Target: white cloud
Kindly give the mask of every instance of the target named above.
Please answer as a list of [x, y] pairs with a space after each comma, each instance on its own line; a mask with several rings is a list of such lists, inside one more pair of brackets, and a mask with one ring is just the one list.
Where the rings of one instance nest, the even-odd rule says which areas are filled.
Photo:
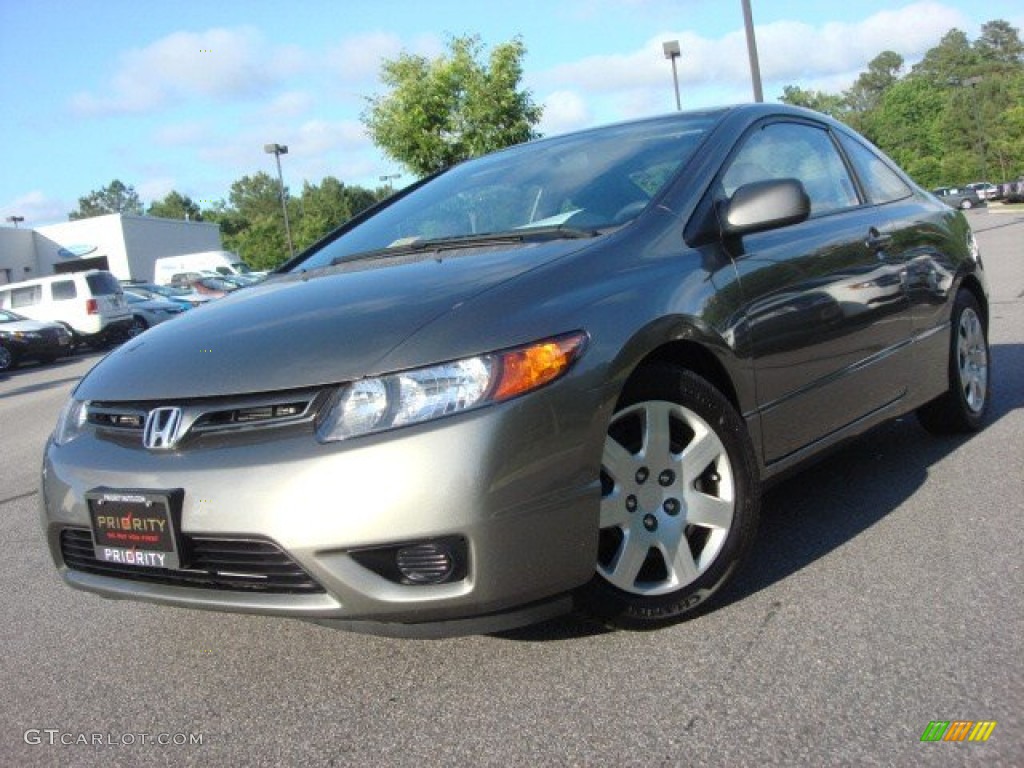
[[325, 58], [329, 68], [340, 81], [347, 83], [359, 83], [375, 80], [379, 71], [381, 59], [396, 57], [403, 49], [401, 39], [397, 34], [382, 32], [366, 34], [345, 39], [328, 51]]
[[[766, 91], [783, 84], [828, 83], [833, 90], [847, 88], [873, 57], [888, 48], [901, 54], [910, 64], [936, 43], [951, 28], [969, 26], [964, 14], [946, 5], [928, 0], [891, 11], [881, 11], [857, 23], [830, 23], [817, 26], [795, 21], [779, 21], [755, 27], [762, 77]], [[531, 74], [531, 81], [538, 86], [556, 92], [575, 90], [587, 93], [589, 101], [614, 101], [619, 116], [624, 117], [671, 109], [671, 65], [663, 56], [662, 43], [667, 40], [679, 39], [682, 55], [677, 62], [681, 90], [691, 92], [742, 92], [749, 99], [749, 68], [745, 36], [741, 28], [716, 39], [702, 37], [692, 31], [666, 32], [650, 38], [637, 50], [587, 58]]]
[[211, 134], [210, 126], [206, 122], [196, 121], [185, 121], [187, 122], [173, 123], [161, 127], [154, 133], [154, 143], [164, 146], [185, 146], [194, 145], [209, 138]]
[[321, 155], [336, 150], [348, 151], [363, 149], [371, 144], [361, 123], [353, 120], [339, 121], [334, 123], [323, 120], [310, 120], [299, 127], [298, 135], [289, 150], [296, 155]]
[[592, 123], [592, 117], [586, 101], [578, 92], [569, 90], [561, 90], [550, 93], [543, 101], [543, 114], [540, 126], [541, 132], [546, 135], [556, 135], [584, 127]]
[[176, 189], [176, 182], [175, 178], [168, 176], [149, 178], [142, 183], [135, 186], [136, 191], [144, 206], [154, 201], [162, 199], [170, 192]]
[[20, 228], [33, 228], [47, 224], [67, 220], [67, 213], [75, 207], [65, 201], [50, 197], [38, 190], [33, 190], [12, 200], [6, 204], [0, 205], [0, 222], [6, 224], [7, 216], [16, 216], [23, 217], [23, 221], [18, 223]]
[[284, 92], [275, 97], [261, 109], [261, 114], [265, 117], [272, 119], [279, 118], [293, 118], [306, 112], [316, 103], [313, 95], [306, 91], [293, 90]]
[[339, 81], [346, 84], [376, 84], [382, 61], [386, 59], [393, 59], [403, 52], [433, 58], [444, 52], [445, 47], [441, 39], [434, 35], [421, 35], [407, 44], [396, 34], [385, 32], [374, 32], [346, 38], [330, 49], [325, 56], [326, 65]]
[[257, 31], [250, 28], [226, 29], [218, 28], [200, 32], [175, 32], [144, 48], [127, 51], [119, 57], [117, 70], [106, 87], [99, 92], [87, 91], [76, 94], [72, 100], [72, 110], [82, 115], [146, 112], [173, 102], [197, 98], [228, 100], [249, 98], [263, 94], [276, 82], [301, 70], [307, 63], [305, 54], [292, 47], [270, 48]]

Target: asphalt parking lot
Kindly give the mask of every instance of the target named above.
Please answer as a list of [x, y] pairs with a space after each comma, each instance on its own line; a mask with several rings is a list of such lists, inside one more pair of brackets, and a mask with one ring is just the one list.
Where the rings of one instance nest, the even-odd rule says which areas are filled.
[[[992, 305], [993, 410], [986, 430], [970, 438], [934, 439], [911, 418], [892, 422], [768, 493], [756, 554], [716, 612], [656, 633], [607, 632], [572, 618], [504, 634], [433, 641], [397, 640], [349, 634], [286, 619], [225, 615], [106, 600], [62, 586], [53, 568], [40, 530], [35, 489], [42, 446], [72, 385], [100, 356], [83, 354], [47, 367], [30, 364], [0, 379], [0, 613], [0, 723], [0, 764], [7, 765], [657, 765], [1024, 765], [1024, 576], [1024, 214], [971, 211], [988, 271]], [[997, 721], [987, 743], [923, 743], [920, 736], [931, 721]]]

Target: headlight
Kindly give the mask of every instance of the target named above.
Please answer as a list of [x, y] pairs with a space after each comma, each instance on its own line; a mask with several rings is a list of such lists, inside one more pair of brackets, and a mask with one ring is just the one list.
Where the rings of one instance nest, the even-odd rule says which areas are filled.
[[970, 258], [976, 263], [980, 262], [980, 249], [973, 231], [968, 230], [967, 242]]
[[522, 347], [383, 376], [359, 380], [339, 388], [326, 415], [318, 425], [318, 438], [324, 442], [332, 442], [427, 421], [517, 397], [553, 381], [565, 373], [583, 350], [586, 334], [580, 332], [541, 341]]
[[12, 338], [29, 340], [42, 338], [40, 333], [28, 331], [14, 331], [9, 334]]
[[86, 402], [77, 400], [72, 397], [65, 404], [59, 416], [54, 434], [54, 442], [58, 445], [65, 445], [82, 434], [87, 421], [87, 415]]

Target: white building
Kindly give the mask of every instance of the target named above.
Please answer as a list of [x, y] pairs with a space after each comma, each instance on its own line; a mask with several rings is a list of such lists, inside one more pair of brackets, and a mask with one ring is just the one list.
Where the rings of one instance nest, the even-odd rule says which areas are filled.
[[157, 258], [222, 249], [219, 225], [212, 223], [119, 214], [112, 214], [29, 229], [0, 228], [0, 285], [57, 273], [93, 268], [108, 269], [119, 279], [153, 280], [153, 264]]

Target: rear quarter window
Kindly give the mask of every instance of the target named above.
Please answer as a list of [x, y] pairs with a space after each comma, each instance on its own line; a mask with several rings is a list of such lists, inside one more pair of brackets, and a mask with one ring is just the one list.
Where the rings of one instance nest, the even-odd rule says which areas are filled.
[[73, 280], [65, 280], [63, 281], [57, 281], [51, 284], [51, 293], [53, 300], [57, 301], [74, 299], [78, 296], [76, 286]]
[[[885, 161], [864, 145], [843, 133], [839, 133], [840, 140], [871, 202], [878, 204], [904, 199], [912, 195], [912, 190], [895, 171], [888, 166]], [[945, 190], [941, 194], [948, 194]]]
[[107, 272], [97, 273], [86, 275], [86, 280], [91, 292], [93, 296], [113, 295], [122, 291], [119, 283], [113, 275]]

